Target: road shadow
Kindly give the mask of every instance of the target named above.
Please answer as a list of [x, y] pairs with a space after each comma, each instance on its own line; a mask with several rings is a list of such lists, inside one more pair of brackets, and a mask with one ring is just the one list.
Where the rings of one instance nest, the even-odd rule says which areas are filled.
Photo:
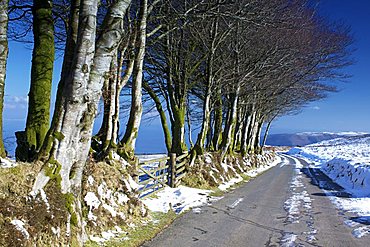
[[301, 168], [301, 172], [306, 175], [310, 179], [310, 183], [315, 186], [319, 187], [319, 188], [324, 190], [328, 192], [327, 193], [323, 192], [316, 193], [312, 193], [312, 195], [317, 196], [334, 196], [344, 198], [351, 198], [353, 197], [350, 193], [346, 192], [343, 188], [337, 184], [320, 170], [319, 168], [315, 168], [303, 167], [305, 168]]
[[350, 220], [364, 225], [370, 225], [370, 216], [360, 216], [356, 217], [351, 217]]

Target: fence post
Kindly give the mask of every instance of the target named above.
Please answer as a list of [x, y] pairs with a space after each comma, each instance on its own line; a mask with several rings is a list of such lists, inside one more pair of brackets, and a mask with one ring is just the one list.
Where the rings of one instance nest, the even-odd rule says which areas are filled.
[[170, 179], [169, 183], [170, 187], [174, 188], [176, 184], [176, 153], [170, 153], [169, 167]]

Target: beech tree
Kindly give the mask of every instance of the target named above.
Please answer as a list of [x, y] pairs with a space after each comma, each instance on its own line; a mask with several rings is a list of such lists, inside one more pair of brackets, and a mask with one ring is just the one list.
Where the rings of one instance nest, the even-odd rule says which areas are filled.
[[134, 155], [135, 145], [141, 121], [142, 111], [142, 92], [143, 70], [144, 61], [146, 45], [146, 32], [147, 26], [148, 4], [148, 0], [140, 0], [140, 6], [139, 23], [137, 33], [137, 53], [135, 57], [133, 68], [132, 89], [132, 95], [130, 115], [128, 121], [126, 128], [125, 134], [120, 142], [119, 152], [128, 158], [133, 159]]
[[6, 74], [6, 69], [8, 54], [8, 38], [7, 34], [8, 26], [8, 0], [1, 0], [0, 3], [0, 157], [5, 157], [6, 153], [3, 140], [3, 116], [4, 98], [4, 94]]
[[34, 45], [32, 57], [31, 80], [30, 90], [28, 95], [29, 100], [26, 127], [25, 131], [17, 133], [18, 142], [19, 144], [16, 151], [16, 156], [18, 160], [25, 161], [33, 158], [33, 157], [42, 146], [45, 136], [49, 128], [50, 120], [50, 103], [54, 58], [54, 23], [52, 13], [52, 2], [48, 0], [34, 0], [32, 9], [33, 17], [33, 29]]
[[80, 5], [77, 38], [71, 66], [63, 84], [59, 89], [58, 95], [60, 95], [51, 128], [47, 136], [47, 140], [43, 147], [43, 151], [40, 157], [45, 163], [34, 184], [33, 190], [36, 194], [51, 181], [55, 179], [60, 183], [60, 193], [69, 195], [73, 198], [69, 210], [70, 216], [69, 220], [77, 227], [73, 237], [82, 243], [84, 234], [81, 207], [81, 186], [84, 167], [89, 151], [93, 124], [105, 77], [108, 73], [111, 62], [123, 36], [122, 22], [130, 1], [119, 0], [112, 4], [104, 19], [100, 33], [96, 37], [96, 21], [98, 6], [98, 0], [82, 0]]

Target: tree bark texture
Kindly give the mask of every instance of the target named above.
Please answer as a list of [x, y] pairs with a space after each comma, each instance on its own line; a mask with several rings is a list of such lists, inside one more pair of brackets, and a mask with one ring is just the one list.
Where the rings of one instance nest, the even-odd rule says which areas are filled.
[[132, 158], [134, 155], [135, 145], [141, 121], [142, 113], [142, 91], [143, 71], [144, 59], [145, 55], [146, 37], [147, 16], [147, 12], [148, 4], [147, 0], [141, 0], [140, 9], [140, 22], [138, 30], [139, 35], [137, 41], [138, 49], [134, 64], [133, 76], [132, 91], [132, 96], [130, 114], [125, 133], [123, 138], [121, 141], [122, 148], [125, 154]]
[[225, 126], [224, 135], [222, 141], [222, 157], [225, 157], [224, 156], [232, 151], [232, 146], [234, 142], [235, 124], [236, 126], [237, 116], [237, 109], [239, 97], [240, 89], [240, 83], [238, 82], [236, 86], [236, 90], [235, 93], [233, 93], [232, 97], [229, 121], [227, 122]]
[[5, 157], [6, 153], [3, 140], [3, 117], [4, 95], [5, 84], [6, 74], [6, 69], [8, 54], [8, 39], [7, 35], [8, 23], [8, 0], [0, 0], [0, 157]]
[[32, 160], [41, 147], [48, 130], [50, 122], [50, 102], [52, 82], [53, 68], [55, 52], [54, 51], [54, 23], [52, 13], [52, 2], [48, 0], [34, 0], [32, 11], [33, 15], [33, 25], [34, 45], [32, 57], [31, 78], [31, 84], [29, 94], [29, 100], [26, 127], [24, 135], [25, 140], [17, 149], [17, 158], [23, 161]]
[[67, 80], [64, 85], [62, 99], [62, 107], [54, 113], [59, 115], [58, 121], [53, 122], [52, 130], [53, 141], [48, 149], [49, 153], [47, 160], [42, 170], [37, 177], [33, 189], [35, 194], [46, 185], [50, 179], [56, 178], [60, 184], [61, 194], [72, 193], [74, 200], [70, 209], [71, 218], [74, 219], [74, 223], [77, 228], [77, 237], [82, 243], [84, 233], [81, 218], [82, 217], [80, 196], [83, 170], [89, 152], [92, 132], [93, 122], [97, 112], [97, 108], [101, 95], [101, 90], [105, 79], [108, 75], [111, 61], [121, 41], [123, 33], [123, 18], [130, 2], [122, 0], [114, 3], [110, 8], [103, 22], [101, 35], [96, 39], [96, 18], [98, 6], [98, 0], [82, 0], [79, 15], [78, 37], [72, 67]]
[[219, 88], [217, 91], [217, 97], [215, 106], [215, 110], [214, 116], [215, 114], [214, 121], [214, 131], [212, 141], [212, 145], [214, 150], [219, 150], [219, 145], [221, 140], [222, 134], [221, 136], [222, 130], [222, 124], [223, 120], [222, 113], [222, 102], [221, 89], [219, 86]]
[[213, 78], [214, 58], [216, 49], [215, 40], [216, 35], [218, 30], [218, 24], [216, 19], [212, 24], [211, 37], [211, 42], [209, 50], [209, 53], [207, 61], [206, 78], [207, 76], [206, 85], [206, 89], [203, 106], [203, 116], [201, 129], [198, 135], [197, 141], [194, 148], [196, 155], [200, 155], [204, 153], [204, 147], [207, 135], [210, 128], [211, 106], [211, 92], [213, 88]]

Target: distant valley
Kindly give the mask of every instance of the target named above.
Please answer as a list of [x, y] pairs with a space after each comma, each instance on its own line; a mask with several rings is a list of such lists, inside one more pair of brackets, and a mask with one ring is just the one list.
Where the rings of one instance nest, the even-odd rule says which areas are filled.
[[338, 138], [357, 136], [360, 136], [368, 134], [363, 132], [341, 132], [337, 133], [327, 132], [301, 132], [303, 133], [283, 134], [270, 134], [267, 138], [266, 144], [273, 146], [303, 146], [323, 141]]

